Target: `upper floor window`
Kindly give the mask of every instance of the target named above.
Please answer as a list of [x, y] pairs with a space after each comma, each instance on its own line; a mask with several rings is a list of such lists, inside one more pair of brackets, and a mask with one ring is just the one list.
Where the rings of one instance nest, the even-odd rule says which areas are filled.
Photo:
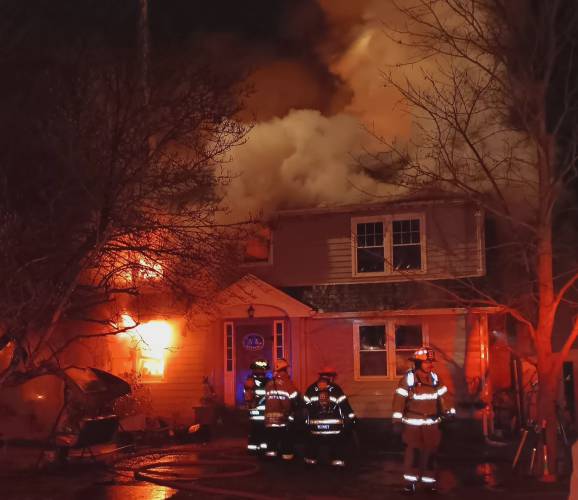
[[425, 267], [425, 251], [424, 218], [423, 214], [403, 214], [405, 215], [352, 218], [353, 244], [353, 275], [362, 275], [381, 274], [408, 271], [423, 271]]
[[255, 224], [250, 230], [244, 242], [243, 249], [243, 256], [242, 263], [248, 265], [271, 264], [272, 260], [272, 232], [270, 228], [264, 225], [259, 224]]
[[383, 272], [385, 268], [384, 237], [384, 226], [383, 222], [368, 222], [366, 223], [358, 223], [356, 232], [357, 248], [357, 268], [358, 272]]
[[417, 270], [421, 269], [421, 244], [420, 221], [419, 219], [392, 220], [392, 264], [394, 270]]

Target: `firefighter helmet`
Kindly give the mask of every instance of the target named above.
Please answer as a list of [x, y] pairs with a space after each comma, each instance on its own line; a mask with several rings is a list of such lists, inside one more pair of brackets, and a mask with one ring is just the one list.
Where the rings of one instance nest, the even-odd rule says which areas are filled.
[[267, 360], [263, 359], [259, 359], [255, 360], [251, 363], [250, 368], [252, 370], [265, 370], [269, 369], [269, 364]]
[[287, 360], [283, 358], [279, 358], [275, 360], [275, 362], [274, 367], [276, 372], [277, 371], [286, 370], [289, 366], [289, 364]]
[[433, 349], [429, 347], [422, 347], [414, 352], [411, 358], [408, 358], [412, 361], [436, 361], [435, 357], [435, 353]]
[[338, 374], [337, 373], [336, 369], [332, 366], [328, 365], [324, 365], [319, 371], [319, 375], [335, 376]]

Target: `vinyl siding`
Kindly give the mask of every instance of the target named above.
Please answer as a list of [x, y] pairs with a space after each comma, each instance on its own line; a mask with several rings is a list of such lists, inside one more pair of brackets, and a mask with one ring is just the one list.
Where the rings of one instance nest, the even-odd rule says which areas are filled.
[[[394, 390], [397, 386], [399, 377], [394, 375], [385, 380], [375, 381], [359, 381], [354, 379], [354, 358], [355, 354], [353, 344], [354, 319], [312, 319], [307, 321], [305, 336], [306, 340], [305, 369], [307, 382], [303, 384], [303, 390], [317, 378], [317, 369], [326, 364], [332, 364], [339, 373], [337, 380], [347, 394], [356, 413], [362, 418], [391, 418], [391, 408]], [[421, 318], [422, 323], [427, 325], [429, 344], [435, 348], [439, 361], [434, 367], [448, 387], [450, 392], [458, 402], [471, 400], [472, 395], [471, 391], [480, 377], [480, 360], [479, 337], [476, 321], [472, 321], [462, 315], [450, 316], [429, 316]], [[412, 320], [419, 319], [414, 316]]]
[[393, 216], [408, 213], [423, 213], [425, 217], [426, 272], [416, 274], [421, 279], [436, 279], [456, 277], [479, 276], [485, 274], [482, 237], [483, 229], [479, 227], [475, 207], [465, 204], [432, 205], [418, 204], [400, 209], [393, 208], [352, 212], [330, 212], [281, 216], [274, 225], [273, 265], [247, 268], [247, 272], [251, 272], [276, 286], [297, 286], [317, 284], [335, 284], [342, 283], [403, 281], [411, 278], [397, 274], [383, 274], [376, 276], [354, 276], [353, 271], [353, 255], [351, 221], [353, 217]]

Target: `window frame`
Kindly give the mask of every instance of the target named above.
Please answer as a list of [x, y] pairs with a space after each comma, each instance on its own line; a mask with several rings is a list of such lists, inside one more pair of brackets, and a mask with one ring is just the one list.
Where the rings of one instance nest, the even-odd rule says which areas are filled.
[[[351, 226], [352, 264], [352, 272], [354, 276], [382, 276], [388, 273], [389, 264], [388, 260], [388, 246], [389, 230], [387, 218], [382, 216], [367, 216], [363, 217], [351, 217]], [[383, 237], [384, 259], [384, 271], [368, 272], [358, 272], [358, 263], [357, 252], [358, 248], [357, 243], [357, 225], [366, 223], [383, 223]]]
[[[429, 326], [427, 320], [419, 316], [414, 317], [401, 317], [377, 319], [359, 320], [354, 320], [352, 329], [353, 333], [354, 381], [362, 382], [399, 380], [401, 376], [397, 374], [396, 363], [395, 329], [397, 325], [420, 325], [422, 332], [422, 339], [423, 345], [429, 345]], [[365, 376], [361, 375], [361, 363], [359, 335], [360, 327], [365, 326], [378, 326], [382, 324], [385, 328], [386, 346], [385, 353], [386, 359], [387, 375], [377, 375]]]
[[[351, 236], [352, 276], [357, 278], [364, 277], [399, 276], [407, 275], [424, 274], [427, 272], [427, 246], [425, 213], [421, 212], [407, 212], [398, 214], [367, 216], [351, 217]], [[400, 270], [393, 269], [393, 221], [419, 220], [420, 226], [420, 237], [421, 265], [420, 269]], [[382, 222], [384, 230], [383, 236], [384, 242], [384, 271], [374, 272], [358, 272], [357, 243], [357, 225], [365, 223], [375, 223]]]
[[274, 230], [269, 226], [270, 234], [268, 252], [268, 256], [267, 260], [245, 261], [243, 258], [239, 264], [240, 268], [247, 268], [268, 266], [272, 266], [274, 263], [274, 258], [273, 254], [274, 250]]
[[280, 358], [286, 358], [285, 333], [285, 320], [274, 320], [273, 325], [273, 363]]

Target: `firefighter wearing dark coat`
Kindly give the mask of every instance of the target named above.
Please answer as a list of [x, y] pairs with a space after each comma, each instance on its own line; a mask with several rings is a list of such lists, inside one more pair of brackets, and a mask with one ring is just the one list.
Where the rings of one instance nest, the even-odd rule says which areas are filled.
[[270, 379], [267, 375], [267, 371], [269, 367], [267, 360], [260, 359], [253, 362], [250, 366], [251, 372], [247, 377], [244, 384], [244, 399], [249, 411], [249, 431], [247, 449], [252, 453], [265, 452], [267, 447], [265, 432], [265, 416], [266, 384]]
[[438, 374], [433, 371], [434, 351], [429, 348], [425, 347], [416, 351], [410, 360], [414, 361], [415, 367], [404, 374], [395, 392], [393, 402], [393, 419], [403, 422], [403, 432], [402, 437], [406, 447], [404, 461], [404, 479], [406, 483], [405, 489], [406, 493], [414, 493], [419, 481], [427, 488], [435, 492], [436, 486], [436, 478], [434, 470], [434, 457], [441, 440], [440, 424], [442, 417], [455, 414], [455, 410], [448, 401], [448, 390], [441, 380]]
[[309, 464], [316, 464], [318, 460], [320, 447], [325, 446], [329, 449], [331, 464], [335, 466], [345, 466], [345, 462], [349, 432], [355, 419], [355, 415], [343, 390], [334, 381], [337, 374], [335, 369], [331, 367], [324, 367], [319, 373], [319, 379], [309, 387], [304, 396], [306, 415], [307, 437], [305, 455], [305, 462]]
[[278, 358], [275, 362], [273, 378], [266, 383], [265, 420], [265, 425], [267, 440], [267, 446], [266, 457], [276, 457], [280, 454], [284, 460], [290, 460], [294, 458], [293, 445], [293, 425], [295, 418], [295, 412], [299, 404], [299, 394], [288, 373], [289, 364], [284, 358]]

